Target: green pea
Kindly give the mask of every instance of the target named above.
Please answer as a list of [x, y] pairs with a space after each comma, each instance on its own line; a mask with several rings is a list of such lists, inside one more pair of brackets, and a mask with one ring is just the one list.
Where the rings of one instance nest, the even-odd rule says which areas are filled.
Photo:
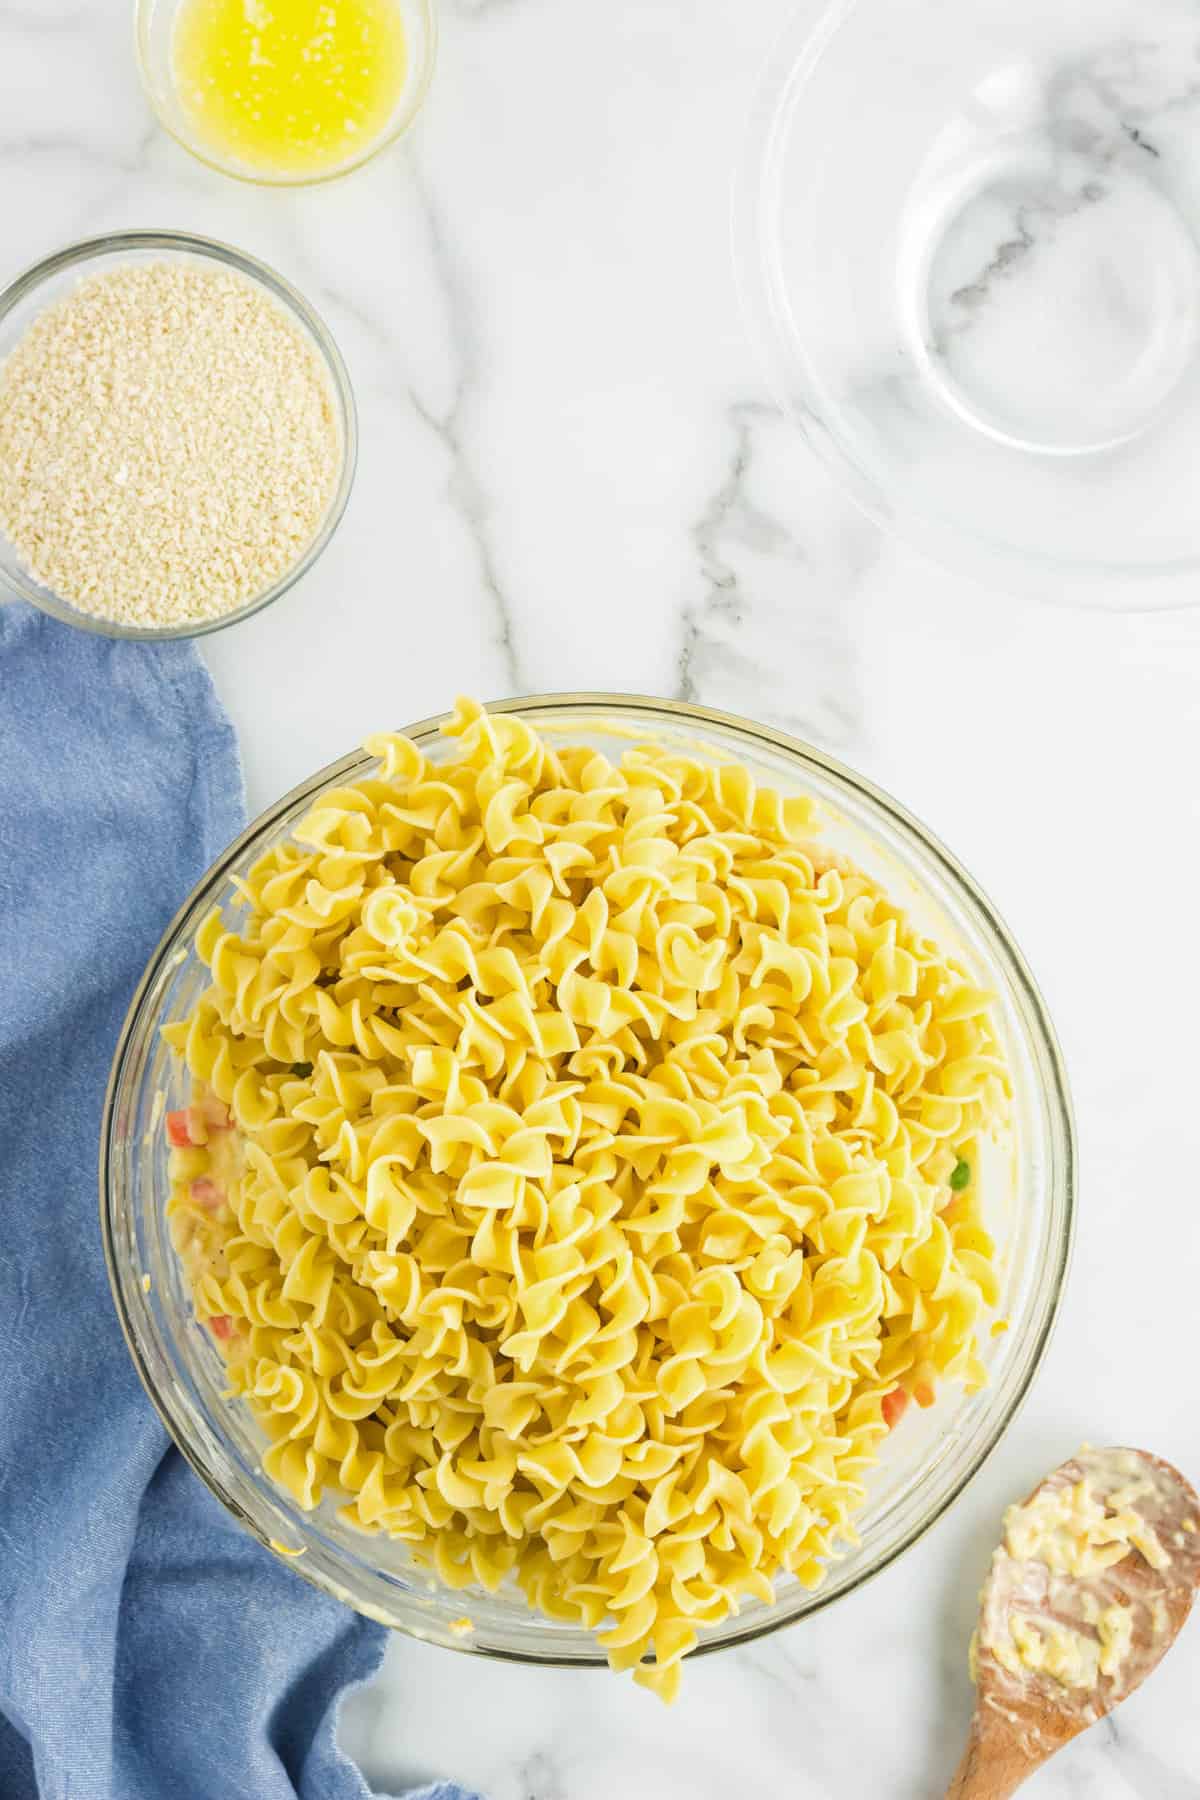
[[959, 1159], [949, 1179], [949, 1185], [952, 1191], [958, 1193], [966, 1189], [970, 1182], [971, 1174], [969, 1162]]

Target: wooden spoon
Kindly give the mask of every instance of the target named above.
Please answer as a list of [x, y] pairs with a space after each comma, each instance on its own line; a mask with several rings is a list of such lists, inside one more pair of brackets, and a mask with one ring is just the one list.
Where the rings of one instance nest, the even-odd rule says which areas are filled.
[[1139, 1450], [1088, 1448], [1053, 1472], [1021, 1507], [1009, 1508], [1005, 1534], [982, 1592], [979, 1628], [972, 1651], [978, 1697], [966, 1751], [947, 1793], [947, 1800], [1004, 1800], [1065, 1744], [1127, 1697], [1158, 1665], [1188, 1616], [1200, 1577], [1200, 1501], [1190, 1484], [1170, 1464]]

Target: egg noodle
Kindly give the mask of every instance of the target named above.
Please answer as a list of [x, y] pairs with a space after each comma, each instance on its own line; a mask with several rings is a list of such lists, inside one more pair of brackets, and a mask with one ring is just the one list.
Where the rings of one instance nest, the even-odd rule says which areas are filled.
[[533, 1608], [594, 1630], [611, 1663], [671, 1698], [696, 1637], [786, 1572], [813, 1586], [844, 1543], [897, 1398], [931, 1402], [938, 1379], [982, 1383], [974, 1333], [997, 1288], [993, 1246], [981, 1222], [977, 1142], [1006, 1116], [1009, 1083], [986, 996], [866, 875], [817, 850], [814, 804], [757, 787], [749, 771], [640, 743], [614, 763], [591, 747], [549, 748], [527, 722], [461, 701], [447, 726], [455, 760], [434, 765], [401, 735], [370, 740], [378, 772], [322, 796], [291, 838], [260, 857], [229, 920], [214, 910], [197, 937], [213, 981], [188, 1019], [166, 1028], [196, 1082], [193, 1139], [172, 1151], [172, 1226], [201, 1318], [214, 1326], [230, 1377], [269, 1439], [264, 1469], [307, 1510], [333, 1494], [350, 1524], [397, 1538], [451, 1587], [518, 1581]]

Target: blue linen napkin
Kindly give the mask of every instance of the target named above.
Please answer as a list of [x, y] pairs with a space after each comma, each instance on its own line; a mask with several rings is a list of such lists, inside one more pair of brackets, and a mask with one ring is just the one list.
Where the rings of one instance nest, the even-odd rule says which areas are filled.
[[[97, 1222], [96, 1169], [102, 1099], [119, 1028], [134, 987], [165, 925], [203, 870], [242, 827], [243, 800], [236, 740], [192, 645], [130, 644], [72, 631], [24, 605], [0, 603], [0, 1798], [23, 1800], [366, 1800], [367, 1786], [334, 1742], [340, 1696], [378, 1668], [387, 1633], [315, 1591], [238, 1528], [170, 1446], [128, 1359], [108, 1290]], [[458, 1788], [439, 1784], [410, 1800], [472, 1800]]]

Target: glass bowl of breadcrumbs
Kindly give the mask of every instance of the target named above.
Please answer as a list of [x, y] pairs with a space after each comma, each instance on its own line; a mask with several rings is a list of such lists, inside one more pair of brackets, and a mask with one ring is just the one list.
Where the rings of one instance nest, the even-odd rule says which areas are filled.
[[357, 450], [356, 410], [347, 370], [329, 331], [303, 297], [274, 270], [228, 245], [182, 233], [134, 230], [74, 244], [26, 271], [0, 295], [0, 584], [68, 624], [112, 636], [154, 639], [203, 635], [246, 618], [282, 596], [313, 567], [341, 521], [353, 483]]

